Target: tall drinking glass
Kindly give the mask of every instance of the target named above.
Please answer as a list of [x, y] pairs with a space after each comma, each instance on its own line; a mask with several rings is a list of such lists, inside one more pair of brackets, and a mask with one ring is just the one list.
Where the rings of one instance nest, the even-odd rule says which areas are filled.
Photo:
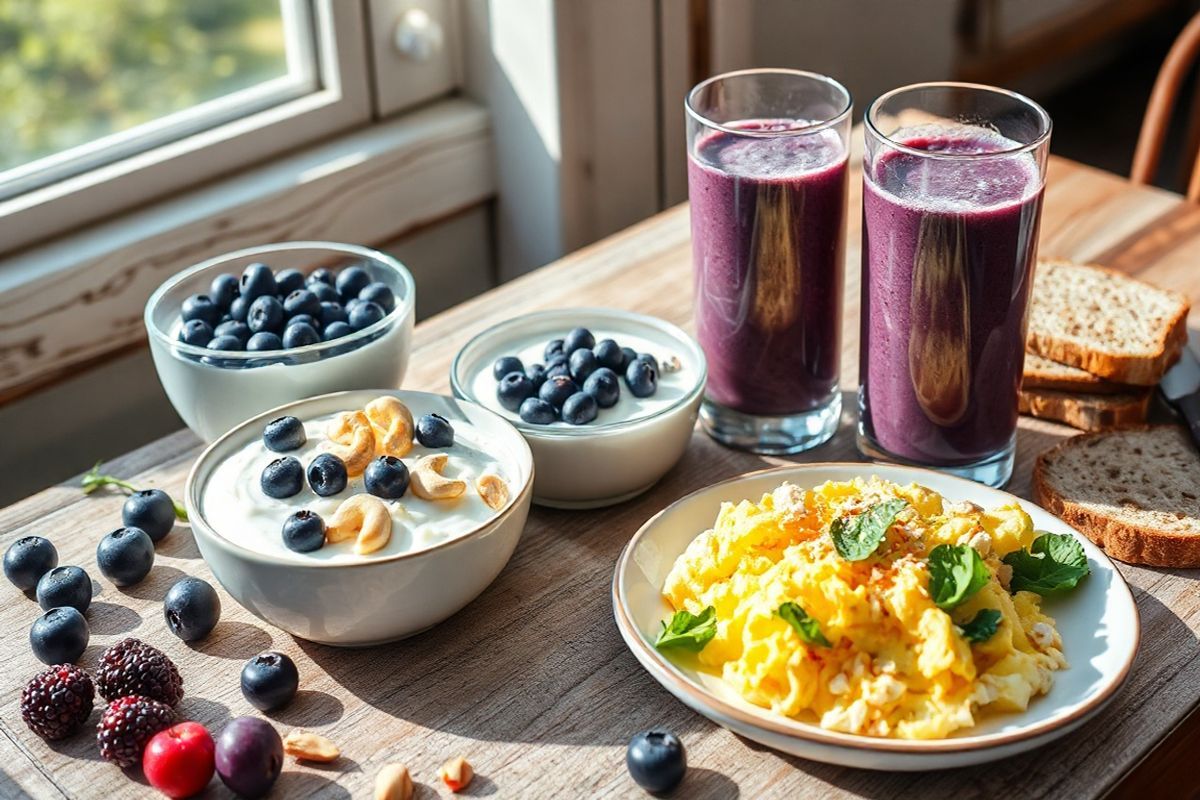
[[708, 383], [700, 415], [707, 431], [721, 443], [762, 453], [794, 453], [826, 442], [836, 430], [840, 416], [839, 367], [848, 146], [852, 101], [846, 89], [831, 78], [795, 70], [761, 69], [724, 74], [698, 84], [686, 98], [689, 190], [693, 249], [696, 333], [708, 361]]
[[859, 450], [867, 456], [940, 468], [996, 487], [1006, 483], [1012, 471], [1029, 296], [1032, 286], [1051, 122], [1045, 110], [1026, 97], [1001, 89], [970, 84], [934, 83], [898, 88], [876, 99], [865, 116]]

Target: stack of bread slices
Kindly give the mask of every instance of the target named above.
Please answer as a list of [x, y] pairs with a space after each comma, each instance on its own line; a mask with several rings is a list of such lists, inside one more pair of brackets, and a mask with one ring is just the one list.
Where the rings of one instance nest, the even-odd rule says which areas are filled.
[[1180, 293], [1164, 290], [1110, 269], [1044, 258], [1038, 262], [1031, 304], [1027, 348], [1020, 401], [1021, 413], [1062, 422], [1088, 432], [1127, 427], [1145, 423], [1153, 389], [1187, 343], [1188, 300]]

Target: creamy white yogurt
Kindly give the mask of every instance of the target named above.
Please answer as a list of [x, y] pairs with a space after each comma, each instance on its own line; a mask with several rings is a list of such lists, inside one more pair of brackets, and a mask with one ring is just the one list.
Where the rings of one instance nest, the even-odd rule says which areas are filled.
[[[629, 347], [639, 353], [648, 353], [656, 358], [660, 366], [657, 391], [649, 397], [637, 398], [630, 391], [623, 375], [619, 373], [620, 395], [617, 404], [609, 408], [600, 408], [595, 420], [581, 427], [561, 421], [535, 427], [544, 429], [563, 428], [589, 429], [608, 424], [648, 417], [676, 404], [695, 388], [698, 377], [697, 368], [688, 355], [668, 337], [657, 338], [607, 327], [589, 327], [597, 343], [605, 339], [614, 339], [620, 347]], [[488, 357], [478, 359], [480, 367], [471, 379], [470, 390], [474, 400], [511, 421], [520, 421], [520, 415], [503, 407], [499, 402], [496, 392], [498, 381], [493, 377], [492, 366], [501, 356], [517, 356], [526, 367], [536, 363], [545, 363], [544, 350], [549, 340], [566, 337], [568, 329], [549, 335], [540, 333], [524, 335], [487, 347]]]
[[[440, 452], [449, 456], [443, 475], [467, 482], [467, 492], [454, 500], [428, 501], [417, 497], [410, 489], [400, 500], [383, 500], [390, 510], [393, 522], [391, 539], [383, 549], [363, 556], [353, 553], [353, 541], [328, 544], [313, 552], [298, 553], [288, 549], [282, 541], [282, 524], [291, 514], [305, 508], [318, 514], [328, 523], [339, 505], [352, 495], [366, 492], [361, 475], [350, 479], [345, 490], [329, 498], [316, 495], [306, 483], [296, 496], [282, 499], [267, 497], [260, 487], [260, 475], [268, 463], [283, 456], [295, 456], [306, 469], [315, 456], [327, 450], [326, 426], [337, 414], [307, 420], [304, 425], [308, 441], [303, 447], [289, 453], [276, 453], [267, 449], [260, 436], [218, 464], [205, 486], [201, 502], [203, 514], [212, 529], [225, 538], [252, 551], [283, 560], [349, 562], [373, 560], [391, 555], [422, 550], [469, 533], [499, 513], [485, 504], [475, 488], [475, 478], [488, 472], [500, 476], [508, 485], [511, 498], [520, 490], [501, 460], [489, 454], [501, 452], [500, 445], [462, 420], [451, 420], [455, 435], [452, 447], [432, 449], [414, 443], [412, 451], [402, 459], [411, 471], [420, 457]], [[411, 407], [415, 421], [426, 411]]]

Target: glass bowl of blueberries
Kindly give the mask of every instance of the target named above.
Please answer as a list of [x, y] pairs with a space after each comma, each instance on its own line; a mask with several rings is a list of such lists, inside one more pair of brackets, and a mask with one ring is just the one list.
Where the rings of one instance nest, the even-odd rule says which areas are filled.
[[415, 286], [411, 274], [400, 262], [381, 252], [355, 245], [323, 242], [287, 242], [249, 248], [221, 255], [181, 271], [158, 288], [147, 303], [144, 320], [156, 369], [166, 393], [185, 424], [206, 441], [212, 441], [242, 421], [275, 406], [332, 391], [400, 385], [406, 371], [415, 319]]

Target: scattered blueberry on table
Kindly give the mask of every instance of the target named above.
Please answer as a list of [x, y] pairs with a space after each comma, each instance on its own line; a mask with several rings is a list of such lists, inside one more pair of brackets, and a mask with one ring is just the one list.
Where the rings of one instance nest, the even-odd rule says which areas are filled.
[[628, 745], [626, 756], [627, 769], [635, 782], [648, 792], [655, 794], [665, 793], [676, 787], [682, 781], [687, 769], [686, 753], [682, 743], [674, 733], [660, 729], [653, 729], [635, 734]]
[[171, 497], [159, 489], [136, 491], [127, 498], [122, 509], [122, 518], [124, 526], [142, 529], [154, 542], [161, 541], [172, 529], [176, 520], [176, 510]]
[[155, 553], [153, 541], [146, 532], [136, 527], [127, 526], [115, 530], [103, 537], [97, 547], [96, 558], [100, 573], [120, 588], [135, 585], [147, 576], [154, 563]]
[[35, 621], [30, 631], [30, 643], [34, 655], [44, 663], [52, 665], [74, 663], [80, 658], [87, 646], [90, 637], [88, 625], [82, 613], [71, 607], [57, 607], [49, 610]]
[[502, 356], [493, 364], [492, 373], [497, 382], [497, 399], [503, 408], [518, 413], [522, 421], [536, 425], [548, 425], [559, 420], [574, 425], [585, 425], [597, 419], [600, 410], [614, 407], [620, 399], [622, 378], [631, 395], [638, 398], [651, 397], [657, 390], [659, 363], [652, 354], [640, 354], [612, 339], [595, 340], [593, 332], [578, 326], [564, 337], [550, 340], [543, 349], [544, 363], [525, 364], [516, 356]]
[[42, 576], [58, 565], [58, 551], [49, 540], [39, 536], [25, 536], [14, 542], [5, 552], [3, 566], [5, 575], [12, 584], [22, 591], [34, 590]]
[[203, 638], [211, 632], [219, 620], [221, 612], [221, 605], [219, 597], [211, 585], [205, 581], [194, 577], [185, 577], [174, 584], [168, 591], [163, 601], [164, 618], [170, 631], [184, 641], [195, 641]]
[[249, 659], [244, 666], [240, 678], [242, 693], [253, 706], [263, 711], [269, 711], [281, 708], [293, 699], [297, 692], [299, 677], [297, 668], [293, 660], [286, 655], [277, 651], [266, 651]]
[[87, 611], [92, 599], [92, 581], [86, 571], [77, 566], [58, 566], [45, 573], [37, 583], [36, 594], [38, 603], [44, 611], [62, 607], [71, 607], [82, 613]]

